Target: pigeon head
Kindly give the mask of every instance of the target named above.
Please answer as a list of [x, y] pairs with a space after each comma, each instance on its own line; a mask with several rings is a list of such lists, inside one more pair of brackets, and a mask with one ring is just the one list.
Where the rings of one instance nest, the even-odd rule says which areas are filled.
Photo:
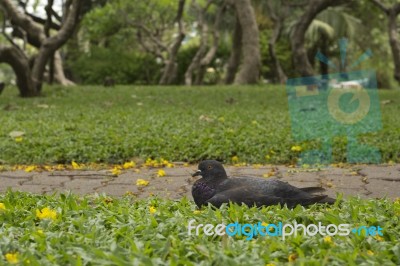
[[220, 162], [213, 160], [206, 160], [199, 163], [198, 170], [191, 176], [201, 176], [206, 179], [222, 179], [227, 178], [227, 175], [223, 166]]

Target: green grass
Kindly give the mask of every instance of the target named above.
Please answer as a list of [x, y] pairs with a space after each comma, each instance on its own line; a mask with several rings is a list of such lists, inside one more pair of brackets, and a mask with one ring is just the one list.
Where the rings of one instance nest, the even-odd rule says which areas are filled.
[[[137, 200], [131, 197], [113, 198], [93, 195], [82, 198], [73, 195], [43, 196], [9, 191], [0, 196], [0, 202], [4, 203], [6, 210], [0, 210], [0, 265], [5, 264], [5, 253], [17, 254], [20, 263], [32, 265], [201, 265], [264, 265], [269, 262], [278, 265], [286, 265], [290, 255], [294, 254], [297, 258], [293, 264], [301, 265], [400, 265], [400, 223], [399, 219], [400, 204], [387, 199], [373, 200], [363, 200], [351, 198], [333, 206], [316, 205], [306, 209], [299, 206], [292, 210], [278, 206], [273, 206], [259, 209], [236, 205], [224, 206], [217, 211], [206, 207], [199, 213], [194, 212], [195, 204], [185, 199], [174, 201], [151, 198], [144, 200]], [[302, 235], [289, 236], [284, 240], [279, 237], [257, 237], [249, 241], [242, 236], [235, 237], [207, 236], [202, 233], [198, 236], [188, 234], [187, 224], [192, 219], [196, 219], [195, 225], [209, 223], [215, 225], [221, 223], [228, 224], [232, 222], [255, 223], [262, 221], [269, 223], [292, 223], [317, 224], [321, 221], [322, 225], [347, 223], [353, 226], [381, 226], [383, 230], [382, 240], [366, 235], [332, 236], [332, 243], [327, 243], [322, 236], [307, 237]], [[36, 215], [36, 210], [48, 207], [58, 212], [56, 219], [39, 219]], [[155, 213], [149, 213], [150, 206], [156, 209]]]
[[[218, 159], [230, 163], [232, 156], [238, 156], [241, 161], [251, 163], [295, 163], [299, 153], [290, 150], [293, 145], [301, 145], [304, 150], [316, 148], [321, 144], [316, 141], [297, 143], [291, 137], [291, 133], [286, 94], [283, 87], [269, 86], [243, 87], [139, 87], [118, 86], [114, 88], [93, 87], [93, 86], [69, 88], [55, 87], [45, 88], [44, 97], [29, 99], [16, 98], [17, 89], [8, 87], [0, 98], [0, 162], [8, 164], [49, 163], [92, 162], [119, 163], [130, 159], [141, 160], [148, 158], [163, 158], [173, 161], [182, 161], [195, 162], [208, 158]], [[360, 142], [376, 147], [381, 151], [383, 162], [393, 161], [400, 162], [400, 130], [400, 91], [381, 91], [379, 100], [393, 100], [388, 105], [381, 105], [383, 121], [383, 131], [360, 136]], [[335, 138], [333, 148], [334, 162], [346, 162], [346, 138]], [[22, 142], [17, 142], [8, 135], [13, 131], [25, 131]], [[266, 155], [271, 156], [267, 161]]]

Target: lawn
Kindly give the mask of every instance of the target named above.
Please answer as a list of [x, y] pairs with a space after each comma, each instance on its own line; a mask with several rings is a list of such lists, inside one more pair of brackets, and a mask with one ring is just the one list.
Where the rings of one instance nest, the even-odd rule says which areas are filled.
[[[139, 200], [128, 194], [120, 199], [101, 195], [90, 195], [79, 197], [71, 194], [51, 195], [47, 196], [8, 191], [0, 196], [0, 265], [12, 262], [29, 265], [281, 265], [290, 262], [294, 265], [400, 265], [400, 259], [400, 201], [350, 198], [331, 206], [317, 205], [307, 208], [298, 206], [293, 211], [279, 205], [259, 209], [236, 205], [224, 206], [218, 211], [210, 207], [197, 210], [195, 204], [186, 198], [176, 201], [154, 198]], [[44, 97], [29, 99], [17, 98], [15, 89], [7, 89], [0, 99], [0, 164], [10, 165], [87, 163], [117, 164], [132, 160], [140, 163], [150, 158], [194, 163], [206, 158], [220, 159], [228, 163], [271, 163], [294, 164], [299, 156], [299, 151], [319, 147], [318, 141], [297, 142], [292, 139], [286, 94], [283, 87], [275, 86], [241, 87], [137, 87], [120, 86], [109, 88], [88, 86], [71, 88], [45, 87]], [[273, 224], [281, 223], [325, 224], [349, 224], [353, 227], [366, 226], [380, 226], [383, 230], [383, 236], [372, 236], [351, 234], [347, 236], [289, 236], [285, 239], [271, 236], [255, 236], [249, 241], [246, 236], [208, 236], [202, 233], [198, 236], [188, 234], [188, 224], [193, 218], [196, 224], [258, 223]], [[383, 131], [361, 135], [360, 142], [380, 148], [384, 162], [399, 162], [400, 131], [399, 127], [400, 91], [380, 91], [380, 97], [383, 123]], [[346, 138], [337, 137], [334, 141], [333, 155], [336, 162], [345, 162]]]
[[[321, 144], [317, 141], [297, 142], [292, 139], [285, 87], [266, 85], [251, 87], [162, 87], [120, 86], [109, 88], [91, 86], [68, 88], [54, 86], [45, 88], [43, 97], [31, 99], [23, 99], [16, 97], [17, 89], [8, 87], [0, 98], [0, 162], [4, 164], [38, 164], [69, 163], [73, 161], [85, 163], [121, 163], [129, 160], [142, 161], [148, 158], [158, 159], [162, 158], [174, 161], [196, 162], [208, 158], [218, 159], [229, 163], [234, 158], [245, 163], [272, 163], [287, 164], [295, 163], [299, 155], [298, 151], [292, 151], [291, 147], [300, 146], [302, 150], [317, 148]], [[381, 153], [383, 162], [400, 162], [400, 126], [400, 91], [380, 91], [380, 99], [388, 104], [381, 104], [383, 127], [381, 131], [360, 136], [360, 142], [377, 147]], [[346, 162], [346, 137], [334, 138], [333, 147], [334, 162]], [[15, 134], [9, 134], [16, 131], [23, 132], [22, 136]]]
[[[352, 198], [334, 206], [313, 206], [307, 209], [299, 206], [291, 211], [285, 207], [275, 206], [260, 209], [243, 207], [238, 205], [224, 206], [219, 210], [214, 210], [209, 207], [200, 211], [196, 209], [194, 203], [184, 198], [179, 201], [174, 201], [151, 198], [144, 200], [137, 200], [129, 195], [119, 198], [94, 195], [81, 198], [67, 194], [43, 196], [8, 191], [6, 194], [0, 195], [0, 249], [3, 255], [0, 259], [0, 265], [8, 259], [11, 263], [18, 261], [26, 265], [204, 265], [286, 265], [289, 261], [296, 265], [400, 265], [400, 225], [399, 220], [400, 202], [385, 199], [375, 200], [363, 200]], [[198, 236], [188, 234], [188, 224], [191, 219], [195, 219], [195, 223], [228, 224], [232, 222], [247, 223], [265, 222], [269, 224], [278, 222], [311, 224], [320, 222], [324, 225], [345, 223], [355, 226], [379, 226], [383, 228], [383, 236], [356, 235], [324, 237], [319, 235], [311, 237], [307, 237], [300, 233], [296, 236], [287, 236], [284, 241], [281, 237], [265, 236], [256, 236], [250, 240], [246, 240], [246, 236], [208, 236], [201, 232]]]

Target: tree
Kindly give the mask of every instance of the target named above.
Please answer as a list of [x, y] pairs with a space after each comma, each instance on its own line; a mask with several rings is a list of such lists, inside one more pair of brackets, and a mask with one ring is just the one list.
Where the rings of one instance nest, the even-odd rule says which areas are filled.
[[38, 52], [30, 58], [27, 53], [14, 42], [12, 37], [8, 36], [5, 30], [6, 24], [3, 25], [3, 33], [7, 38], [10, 44], [9, 46], [0, 45], [0, 62], [9, 64], [13, 69], [16, 76], [18, 88], [22, 97], [29, 97], [38, 96], [41, 91], [46, 66], [49, 61], [54, 55], [57, 50], [65, 44], [72, 34], [79, 22], [80, 7], [83, 1], [75, 0], [68, 0], [65, 5], [66, 14], [64, 18], [63, 24], [57, 32], [57, 33], [51, 36], [49, 30], [51, 26], [51, 21], [46, 21], [47, 28], [44, 29], [28, 15], [21, 12], [15, 4], [10, 0], [2, 0], [0, 7], [3, 9], [6, 19], [14, 29], [17, 29], [28, 41], [38, 48]]
[[259, 32], [257, 24], [253, 7], [250, 0], [242, 0], [240, 1], [234, 1], [232, 3], [235, 8], [237, 16], [237, 19], [241, 29], [241, 37], [242, 63], [238, 72], [235, 77], [235, 84], [254, 84], [258, 82], [260, 74], [261, 62], [259, 39]]
[[[179, 0], [177, 7], [170, 2], [151, 1], [147, 2], [140, 2], [140, 4], [135, 6], [137, 15], [133, 19], [127, 18], [128, 24], [137, 29], [137, 38], [142, 48], [147, 52], [152, 54], [162, 60], [164, 66], [159, 83], [161, 85], [167, 85], [173, 83], [176, 77], [178, 65], [177, 59], [177, 55], [184, 39], [186, 37], [183, 20], [185, 8], [185, 0]], [[175, 29], [177, 25], [177, 31], [172, 39], [167, 41], [165, 39], [165, 35]], [[158, 9], [157, 15], [153, 15], [154, 9]], [[140, 10], [144, 13], [139, 14]], [[141, 5], [140, 9], [136, 8]]]
[[291, 43], [293, 58], [294, 63], [295, 67], [301, 76], [313, 76], [314, 71], [310, 62], [307, 55], [307, 51], [305, 47], [305, 35], [307, 30], [312, 22], [318, 14], [329, 7], [343, 4], [352, 1], [336, 0], [311, 0], [307, 6], [304, 12], [298, 19], [293, 28], [291, 36]]
[[[200, 45], [198, 50], [193, 58], [191, 63], [187, 69], [185, 75], [185, 84], [191, 86], [194, 72], [196, 77], [194, 84], [198, 85], [202, 84], [206, 67], [209, 65], [214, 58], [217, 52], [219, 44], [219, 40], [220, 36], [219, 29], [221, 23], [222, 17], [226, 9], [226, 2], [220, 3], [215, 16], [214, 20], [214, 24], [210, 31], [207, 21], [205, 21], [205, 17], [208, 10], [214, 1], [215, 0], [208, 0], [205, 6], [201, 7], [196, 1], [193, 1], [193, 5], [198, 14], [197, 24], [200, 37]], [[213, 42], [210, 48], [208, 42], [210, 33], [211, 33]]]
[[392, 52], [395, 69], [394, 72], [394, 78], [400, 83], [400, 42], [398, 37], [397, 26], [397, 17], [400, 12], [400, 3], [393, 4], [390, 8], [384, 4], [379, 0], [370, 0], [378, 7], [387, 15], [388, 19], [388, 29], [389, 41]]
[[228, 60], [226, 73], [225, 80], [225, 84], [231, 84], [234, 82], [235, 76], [239, 68], [241, 58], [242, 46], [242, 29], [239, 20], [236, 15], [235, 27], [233, 32], [232, 43], [232, 47], [230, 56]]
[[[309, 57], [312, 58], [312, 62], [314, 62], [316, 52], [319, 51], [325, 56], [329, 58], [332, 54], [330, 47], [336, 44], [336, 40], [345, 36], [351, 42], [355, 41], [355, 38], [359, 36], [362, 29], [361, 28], [361, 21], [347, 12], [351, 9], [341, 6], [330, 7], [321, 12], [311, 23], [306, 32], [305, 38], [311, 52]], [[329, 65], [320, 61], [320, 71], [321, 75], [327, 75], [329, 70]], [[346, 66], [341, 64], [340, 65], [340, 72], [346, 72]]]
[[289, 5], [279, 2], [269, 0], [265, 2], [267, 6], [268, 12], [271, 19], [274, 24], [273, 32], [268, 43], [268, 47], [269, 53], [271, 57], [277, 78], [280, 84], [286, 84], [287, 77], [283, 70], [275, 51], [275, 46], [281, 35], [284, 27], [284, 22], [287, 17], [289, 13]]

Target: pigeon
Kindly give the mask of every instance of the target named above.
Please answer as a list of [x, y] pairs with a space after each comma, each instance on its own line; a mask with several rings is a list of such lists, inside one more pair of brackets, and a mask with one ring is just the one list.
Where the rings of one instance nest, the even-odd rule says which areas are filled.
[[333, 204], [336, 200], [325, 195], [314, 195], [313, 193], [325, 190], [320, 187], [314, 187], [298, 188], [287, 183], [276, 179], [266, 179], [251, 177], [242, 177], [228, 178], [224, 168], [220, 162], [213, 160], [206, 160], [199, 163], [198, 170], [191, 176], [202, 176], [192, 185], [192, 195], [197, 206], [199, 207], [210, 204], [218, 208], [224, 203], [233, 203], [244, 204], [251, 207], [255, 205], [256, 207], [276, 205], [281, 204], [282, 206], [286, 204], [288, 208], [293, 208], [299, 205], [305, 206], [317, 203], [324, 203]]

